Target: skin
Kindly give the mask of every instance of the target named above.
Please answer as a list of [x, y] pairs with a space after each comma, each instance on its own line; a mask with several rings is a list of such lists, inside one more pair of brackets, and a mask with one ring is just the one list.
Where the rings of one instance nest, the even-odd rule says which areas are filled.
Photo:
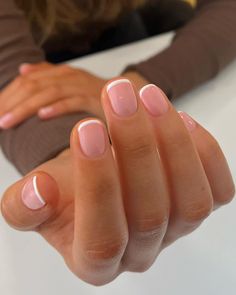
[[[161, 117], [153, 117], [144, 106], [136, 89], [138, 111], [130, 117], [120, 118], [113, 112], [108, 98], [107, 83], [103, 89], [101, 101], [108, 127], [106, 153], [96, 158], [88, 158], [82, 152], [77, 130], [80, 124], [88, 119], [76, 124], [71, 133], [70, 147], [55, 158], [43, 164], [7, 189], [1, 203], [2, 214], [10, 225], [19, 230], [29, 230], [38, 232], [61, 254], [70, 270], [82, 280], [96, 286], [104, 285], [112, 281], [124, 271], [143, 272], [149, 269], [163, 249], [181, 237], [195, 230], [213, 210], [231, 201], [235, 192], [234, 184], [225, 158], [216, 140], [199, 123], [190, 133], [177, 111], [162, 93], [170, 109]], [[33, 175], [37, 175], [39, 191], [44, 197], [46, 204], [42, 209], [32, 211], [22, 203], [21, 194], [23, 186]], [[112, 147], [108, 142], [108, 133], [112, 141]]]
[[[100, 100], [100, 93], [107, 80], [98, 77], [81, 69], [71, 67], [67, 65], [55, 65], [47, 63], [42, 63], [31, 65], [27, 64], [20, 67], [20, 75], [5, 88], [0, 94], [0, 118], [5, 115], [10, 113], [13, 119], [1, 128], [8, 129], [16, 126], [23, 121], [34, 115], [38, 115], [42, 120], [46, 120], [66, 114], [81, 111], [86, 111], [93, 114], [104, 121], [105, 117]], [[135, 72], [127, 72], [124, 76], [128, 78], [139, 88], [148, 83], [142, 76]], [[43, 109], [50, 106], [50, 112], [44, 112]]]

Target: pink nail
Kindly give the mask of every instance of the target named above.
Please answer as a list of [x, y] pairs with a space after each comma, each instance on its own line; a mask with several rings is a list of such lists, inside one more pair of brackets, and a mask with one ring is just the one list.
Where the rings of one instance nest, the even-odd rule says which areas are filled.
[[106, 137], [105, 133], [105, 129], [103, 125], [100, 121], [96, 120], [87, 120], [79, 125], [78, 131], [79, 135], [80, 143], [82, 151], [86, 156], [93, 158], [99, 156], [100, 156], [105, 152], [107, 144], [108, 139]]
[[195, 121], [186, 113], [181, 111], [178, 112], [183, 120], [185, 125], [190, 132], [191, 132], [195, 129], [197, 125]]
[[36, 210], [41, 208], [45, 206], [46, 202], [45, 201], [41, 195], [38, 189], [37, 182], [37, 177], [35, 176], [25, 184], [23, 188], [21, 198], [22, 196], [22, 200], [26, 207], [32, 210]]
[[150, 114], [154, 116], [160, 116], [164, 114], [168, 111], [169, 107], [169, 106], [161, 90], [156, 86], [152, 84], [149, 84], [145, 86], [140, 90], [140, 97], [143, 103]]
[[39, 109], [38, 113], [39, 115], [39, 116], [43, 117], [47, 117], [54, 113], [54, 108], [50, 106], [48, 107], [47, 107]]
[[9, 128], [12, 125], [14, 117], [13, 116], [11, 113], [8, 113], [6, 114], [0, 118], [0, 128], [5, 129]]
[[27, 63], [24, 63], [19, 66], [19, 70], [20, 74], [24, 74], [23, 75], [29, 71], [27, 70], [31, 68], [31, 64]]
[[110, 83], [107, 87], [107, 92], [113, 109], [115, 113], [122, 117], [125, 117], [133, 115], [137, 110], [137, 101], [136, 96], [134, 90], [130, 81], [126, 79], [121, 79]]

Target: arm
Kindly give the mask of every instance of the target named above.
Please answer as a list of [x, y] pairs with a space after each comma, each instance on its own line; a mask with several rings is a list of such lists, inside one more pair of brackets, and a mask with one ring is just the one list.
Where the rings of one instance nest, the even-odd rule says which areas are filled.
[[183, 94], [202, 83], [214, 77], [227, 65], [236, 57], [236, 0], [199, 0], [197, 10], [194, 18], [183, 27], [177, 31], [172, 43], [169, 48], [145, 61], [138, 64], [129, 66], [125, 71], [136, 71], [148, 80], [162, 88], [169, 98], [174, 98]]
[[[62, 117], [49, 121], [41, 121], [35, 116], [13, 129], [6, 131], [0, 131], [0, 144], [2, 149], [8, 160], [13, 163], [20, 173], [24, 174], [31, 170], [35, 167], [56, 155], [66, 147], [69, 146], [69, 137], [72, 127], [81, 119], [89, 115], [84, 112]], [[42, 50], [35, 45], [29, 26], [23, 14], [15, 5], [13, 0], [0, 0], [0, 80], [0, 86], [1, 90], [8, 83], [18, 75], [18, 69], [19, 65], [26, 62], [31, 63], [36, 63], [44, 60], [44, 54]]]
[[[148, 80], [158, 85], [168, 94], [170, 98], [175, 97], [183, 93], [214, 76], [226, 65], [233, 59], [236, 53], [236, 41], [234, 37], [235, 33], [236, 21], [234, 16], [236, 11], [236, 2], [233, 0], [207, 0], [203, 0], [199, 2], [196, 17], [184, 27], [178, 31], [171, 46], [166, 50], [152, 58], [139, 64], [131, 66], [127, 69], [138, 72]], [[69, 135], [71, 130], [77, 121], [83, 116], [89, 116], [85, 113], [65, 116], [49, 121], [41, 121], [34, 117], [20, 125], [16, 128], [5, 132], [0, 133], [0, 135], [6, 155], [14, 164], [19, 171], [24, 174], [28, 172], [45, 161], [51, 158], [65, 148], [69, 146]]]
[[39, 62], [44, 60], [44, 55], [42, 50], [36, 46], [32, 37], [29, 26], [24, 16], [23, 12], [18, 9], [15, 4], [13, 0], [0, 0], [0, 53], [0, 89], [1, 89], [14, 78], [18, 75], [18, 69], [19, 65], [25, 62], [34, 63]]

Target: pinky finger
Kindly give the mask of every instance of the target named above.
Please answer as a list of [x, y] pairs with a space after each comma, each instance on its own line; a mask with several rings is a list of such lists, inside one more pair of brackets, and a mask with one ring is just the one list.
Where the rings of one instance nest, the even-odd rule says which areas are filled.
[[233, 179], [226, 159], [222, 151], [220, 146], [215, 138], [205, 129], [191, 117], [187, 114], [183, 112], [179, 112], [181, 117], [184, 121], [187, 128], [191, 132], [192, 138], [195, 144], [199, 154], [201, 161], [210, 184], [214, 200], [214, 209], [215, 209], [231, 201], [235, 193], [235, 187]]
[[57, 117], [61, 115], [67, 114], [79, 111], [83, 110], [82, 109], [82, 107], [81, 98], [75, 97], [71, 97], [73, 98], [67, 98], [54, 103], [45, 107], [39, 109], [38, 112], [38, 116], [42, 119], [46, 120], [52, 118]]
[[40, 63], [36, 64], [24, 63], [19, 66], [19, 73], [22, 75], [26, 75], [30, 73], [46, 69], [51, 67], [49, 63], [45, 62]]

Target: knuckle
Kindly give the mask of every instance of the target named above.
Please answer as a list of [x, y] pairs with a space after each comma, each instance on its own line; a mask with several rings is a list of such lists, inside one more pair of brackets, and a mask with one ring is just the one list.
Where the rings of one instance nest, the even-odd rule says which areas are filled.
[[212, 201], [209, 199], [211, 198], [207, 199], [189, 204], [181, 213], [183, 219], [186, 223], [190, 224], [194, 224], [202, 222], [205, 219], [209, 216], [212, 211], [213, 207], [213, 201]]
[[119, 239], [115, 238], [115, 239], [99, 241], [100, 242], [94, 242], [89, 245], [87, 245], [84, 251], [87, 261], [90, 261], [90, 263], [95, 264], [104, 264], [113, 262], [121, 258], [127, 243], [127, 239], [125, 238], [121, 238]]
[[136, 139], [135, 139], [127, 145], [123, 145], [122, 147], [123, 151], [129, 155], [132, 155], [135, 159], [138, 158], [143, 158], [152, 153], [153, 153], [153, 146], [150, 142], [146, 137], [140, 137]]
[[61, 94], [61, 88], [58, 84], [57, 86], [55, 85], [51, 85], [50, 87], [49, 85], [48, 92], [50, 95], [50, 96], [55, 97], [60, 96]]
[[38, 83], [37, 85], [37, 81], [28, 79], [27, 78], [23, 80], [22, 85], [23, 86], [25, 91], [29, 93], [31, 93], [36, 90]]
[[71, 73], [72, 72], [72, 68], [68, 65], [62, 65], [58, 66], [58, 71], [63, 74]]
[[221, 154], [221, 150], [220, 146], [218, 142], [214, 137], [210, 136], [208, 140], [206, 141], [205, 142], [204, 148], [203, 152], [204, 152], [206, 157], [208, 158], [215, 159], [219, 158], [219, 157]]
[[139, 220], [135, 221], [134, 226], [134, 232], [136, 239], [140, 240], [145, 239], [146, 241], [150, 239], [151, 241], [154, 240], [158, 239], [162, 236], [164, 231], [167, 226], [168, 222], [167, 213], [165, 216], [162, 212], [162, 214], [157, 214], [153, 216], [146, 217]]
[[126, 270], [139, 273], [143, 273], [147, 271], [152, 266], [153, 262], [151, 264], [149, 263], [140, 263], [136, 265], [133, 265], [132, 268], [129, 268]]
[[81, 269], [81, 267], [79, 266], [74, 269], [72, 267], [72, 270], [75, 274], [78, 277], [89, 284], [90, 284], [97, 287], [103, 286], [111, 282], [117, 277], [118, 277], [120, 273], [118, 272], [113, 274], [109, 276], [108, 275], [104, 276], [105, 275], [97, 276], [99, 275], [94, 276], [94, 272], [89, 272], [86, 270]]
[[70, 105], [70, 103], [69, 99], [63, 99], [65, 100], [61, 100], [57, 105], [57, 108], [62, 110], [66, 110], [69, 109]]
[[174, 134], [171, 134], [171, 135], [168, 141], [168, 145], [174, 154], [177, 154], [174, 152], [178, 152], [180, 147], [187, 146], [189, 146], [190, 142], [189, 136], [187, 135], [183, 132], [179, 131], [180, 132], [174, 132]]
[[114, 195], [117, 191], [117, 186], [112, 177], [111, 177], [107, 175], [99, 178], [99, 180], [92, 186], [88, 188], [87, 189], [88, 194], [92, 195], [92, 197], [95, 202], [97, 201], [99, 204], [105, 200], [107, 200], [108, 197]]
[[233, 182], [232, 188], [231, 186], [230, 191], [229, 189], [226, 193], [227, 198], [227, 202], [228, 202], [232, 201], [235, 196], [235, 186]]
[[216, 201], [219, 206], [228, 204], [229, 203], [234, 199], [235, 195], [235, 185], [233, 184], [232, 186], [226, 189], [225, 189], [224, 193], [219, 196], [217, 196], [214, 198], [218, 200]]
[[36, 65], [36, 66], [47, 67], [51, 67], [51, 64], [45, 61], [37, 64]]
[[35, 110], [36, 107], [35, 100], [31, 99], [30, 100], [26, 102], [24, 106], [20, 111], [21, 114], [24, 114]]
[[15, 80], [15, 82], [16, 86], [20, 87], [23, 86], [26, 80], [26, 78], [21, 76], [18, 76]]

